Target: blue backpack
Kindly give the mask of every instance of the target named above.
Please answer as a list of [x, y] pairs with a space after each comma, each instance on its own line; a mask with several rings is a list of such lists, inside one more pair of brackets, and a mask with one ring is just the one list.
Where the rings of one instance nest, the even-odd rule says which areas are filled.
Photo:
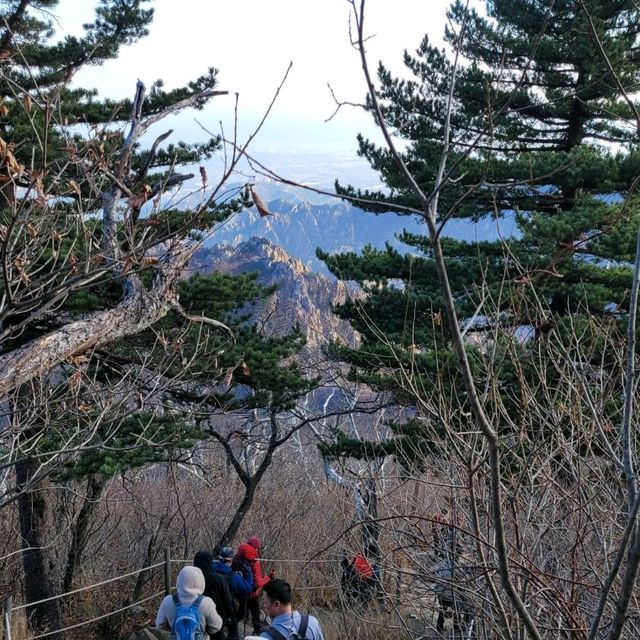
[[202, 595], [198, 596], [192, 604], [187, 606], [181, 604], [177, 594], [173, 594], [173, 600], [175, 607], [175, 618], [171, 633], [172, 640], [205, 640], [205, 635], [203, 631], [200, 627], [200, 618], [198, 609], [203, 597]]

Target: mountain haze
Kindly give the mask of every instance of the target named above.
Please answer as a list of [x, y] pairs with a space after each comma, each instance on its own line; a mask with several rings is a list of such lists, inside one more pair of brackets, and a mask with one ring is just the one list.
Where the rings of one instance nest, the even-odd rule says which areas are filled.
[[[281, 247], [291, 256], [300, 260], [310, 269], [327, 274], [326, 266], [315, 256], [317, 247], [329, 253], [359, 252], [368, 245], [381, 249], [388, 243], [402, 252], [407, 251], [407, 247], [397, 240], [397, 236], [405, 230], [414, 233], [425, 233], [425, 228], [418, 216], [389, 214], [375, 215], [338, 199], [316, 196], [312, 202], [307, 192], [285, 188], [272, 183], [255, 185], [255, 189], [265, 201], [273, 216], [261, 217], [254, 208], [236, 215], [214, 232], [208, 245], [222, 243], [235, 245], [253, 237], [262, 237]], [[510, 217], [497, 222], [488, 216], [476, 222], [454, 219], [447, 222], [444, 235], [471, 242], [496, 239], [500, 236], [508, 237], [514, 234], [514, 221]]]

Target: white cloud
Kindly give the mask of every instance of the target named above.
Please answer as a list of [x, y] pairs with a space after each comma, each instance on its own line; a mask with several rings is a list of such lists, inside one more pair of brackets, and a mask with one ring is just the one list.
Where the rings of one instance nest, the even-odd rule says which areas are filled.
[[[115, 97], [132, 96], [137, 78], [148, 84], [161, 77], [167, 87], [179, 86], [203, 73], [210, 65], [220, 69], [220, 88], [240, 94], [240, 117], [254, 123], [269, 103], [291, 60], [293, 68], [274, 109], [272, 121], [265, 133], [268, 143], [290, 144], [303, 147], [337, 143], [350, 134], [350, 141], [341, 146], [347, 149], [358, 130], [372, 131], [369, 116], [354, 108], [344, 109], [334, 121], [325, 126], [322, 121], [330, 116], [335, 107], [327, 86], [329, 81], [340, 100], [362, 102], [365, 91], [359, 58], [349, 41], [349, 3], [345, 0], [159, 0], [153, 3], [156, 13], [148, 37], [122, 51], [119, 59], [105, 63], [101, 69], [93, 68], [81, 71], [77, 83], [97, 87], [102, 95]], [[445, 0], [368, 0], [366, 21], [368, 33], [374, 36], [367, 44], [373, 69], [381, 57], [395, 71], [401, 70], [403, 48], [414, 49], [427, 31], [436, 40], [440, 39], [444, 24]], [[62, 0], [57, 11], [61, 26], [71, 32], [92, 17], [88, 0]], [[198, 117], [203, 119], [207, 127], [218, 129], [217, 122], [221, 119], [231, 126], [234, 99], [230, 96], [219, 100]], [[192, 115], [186, 128], [197, 134]], [[287, 123], [291, 124], [293, 135], [287, 135]]]

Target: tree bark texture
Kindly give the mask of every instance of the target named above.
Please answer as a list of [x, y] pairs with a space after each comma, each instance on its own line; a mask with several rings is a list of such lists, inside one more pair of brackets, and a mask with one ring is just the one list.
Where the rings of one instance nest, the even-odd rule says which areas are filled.
[[238, 507], [230, 523], [218, 542], [217, 548], [219, 549], [228, 545], [230, 541], [234, 539], [246, 515], [251, 507], [255, 497], [257, 483], [250, 482], [245, 484], [245, 493], [242, 501]]
[[180, 245], [167, 253], [153, 287], [147, 290], [136, 276], [131, 276], [127, 279], [125, 296], [121, 303], [113, 308], [91, 314], [85, 318], [75, 321], [36, 339], [0, 357], [0, 397], [39, 375], [45, 375], [57, 365], [69, 358], [110, 343], [116, 340], [141, 332], [162, 318], [177, 304], [176, 283], [184, 267], [197, 248], [196, 243], [189, 245]]
[[81, 564], [82, 558], [89, 540], [89, 535], [96, 511], [98, 507], [106, 485], [106, 481], [102, 476], [91, 474], [87, 481], [87, 491], [73, 527], [71, 544], [68, 554], [63, 584], [63, 592], [70, 591], [77, 571]]
[[[38, 469], [38, 462], [31, 458], [26, 458], [16, 463], [16, 479], [19, 491], [18, 504], [20, 529], [22, 538], [22, 557], [25, 579], [25, 594], [27, 603], [37, 602], [58, 594], [53, 573], [56, 565], [47, 557], [48, 528], [47, 521], [49, 512], [45, 489], [47, 481], [41, 481], [35, 486], [29, 487], [30, 481]], [[43, 629], [50, 630], [63, 628], [61, 600], [57, 599], [27, 607], [27, 612], [30, 627], [36, 632]], [[60, 640], [62, 636], [58, 633], [49, 637], [53, 640]]]

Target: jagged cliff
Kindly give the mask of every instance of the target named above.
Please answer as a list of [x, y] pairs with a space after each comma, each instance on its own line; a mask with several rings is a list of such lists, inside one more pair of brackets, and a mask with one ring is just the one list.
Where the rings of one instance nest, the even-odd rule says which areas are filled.
[[355, 344], [356, 335], [348, 323], [337, 318], [332, 312], [332, 306], [342, 301], [349, 295], [358, 295], [355, 288], [349, 289], [345, 284], [309, 270], [301, 260], [292, 257], [283, 249], [267, 239], [255, 236], [237, 245], [221, 244], [203, 248], [194, 256], [190, 268], [205, 273], [215, 270], [233, 274], [245, 272], [257, 272], [261, 283], [277, 285], [278, 289], [260, 310], [260, 317], [265, 321], [265, 331], [274, 334], [285, 333], [297, 324], [307, 337], [307, 348], [314, 349], [334, 339], [340, 339], [350, 344]]

